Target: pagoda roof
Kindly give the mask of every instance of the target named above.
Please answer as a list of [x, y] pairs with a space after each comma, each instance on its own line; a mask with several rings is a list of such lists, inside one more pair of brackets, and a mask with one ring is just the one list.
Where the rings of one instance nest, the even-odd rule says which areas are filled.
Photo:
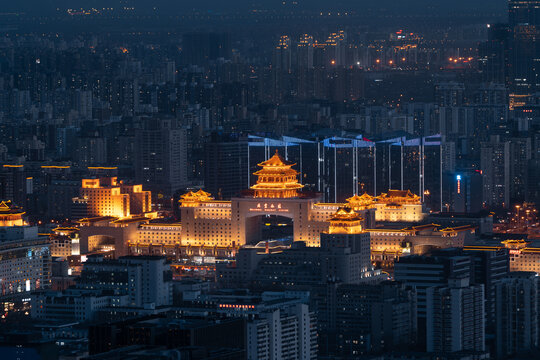
[[201, 189], [197, 190], [199, 191], [193, 192], [195, 191], [190, 191], [187, 193], [181, 196], [182, 201], [203, 201], [214, 200], [212, 199], [211, 194], [206, 192]]
[[16, 206], [9, 200], [5, 201], [0, 202], [0, 216], [3, 215], [22, 215], [26, 213], [20, 207]]
[[264, 167], [291, 167], [297, 164], [284, 160], [279, 154], [277, 149], [275, 153], [270, 159], [269, 159], [265, 161], [258, 164], [259, 166]]
[[329, 220], [332, 221], [358, 221], [362, 220], [362, 217], [351, 208], [349, 207], [346, 206], [338, 208], [338, 209], [332, 216]]
[[365, 193], [361, 195], [355, 195], [351, 197], [346, 199], [347, 202], [359, 202], [363, 203], [368, 202], [372, 202], [374, 199], [375, 198], [366, 193]]
[[387, 197], [399, 197], [404, 198], [402, 197], [414, 198], [418, 196], [414, 194], [409, 190], [397, 190], [389, 189], [387, 193], [380, 194], [382, 195], [380, 196]]
[[392, 205], [393, 204], [399, 204], [403, 201], [408, 202], [420, 202], [420, 197], [409, 190], [394, 190], [390, 189], [387, 193], [383, 193], [375, 198], [379, 201], [386, 202], [390, 201]]

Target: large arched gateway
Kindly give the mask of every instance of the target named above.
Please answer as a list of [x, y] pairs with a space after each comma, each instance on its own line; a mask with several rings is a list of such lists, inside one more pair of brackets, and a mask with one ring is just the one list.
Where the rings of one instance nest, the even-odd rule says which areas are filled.
[[[254, 174], [258, 177], [257, 183], [239, 197], [235, 197], [230, 201], [216, 201], [207, 193], [203, 191], [191, 192], [183, 196], [181, 201], [182, 223], [182, 245], [190, 244], [194, 246], [241, 246], [252, 240], [259, 227], [259, 217], [265, 215], [277, 215], [292, 219], [294, 224], [293, 237], [294, 241], [304, 241], [309, 246], [319, 246], [320, 233], [328, 230], [328, 219], [342, 204], [331, 204], [321, 203], [321, 194], [301, 192], [302, 185], [297, 180], [298, 172], [292, 168], [295, 164], [286, 161], [277, 152], [274, 156], [258, 165], [262, 168]], [[372, 219], [374, 211], [370, 205], [361, 210], [365, 219]]]

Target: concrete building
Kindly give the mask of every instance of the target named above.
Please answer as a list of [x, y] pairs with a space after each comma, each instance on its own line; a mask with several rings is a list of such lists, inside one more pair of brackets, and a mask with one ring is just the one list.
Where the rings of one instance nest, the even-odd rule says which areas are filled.
[[466, 351], [476, 351], [481, 352], [485, 351], [484, 285], [475, 285], [469, 286], [469, 278], [461, 278], [459, 279], [450, 279], [447, 286], [429, 287], [426, 293], [427, 297], [426, 312], [427, 318], [426, 330], [427, 352], [448, 353]]
[[38, 228], [34, 226], [27, 226], [23, 218], [24, 212], [10, 202], [0, 202], [0, 299], [21, 299], [29, 295], [33, 291], [50, 287], [51, 273], [51, 258], [48, 239], [38, 235]]
[[473, 265], [469, 256], [461, 255], [439, 256], [435, 255], [425, 256], [414, 255], [402, 257], [395, 263], [394, 274], [395, 280], [416, 288], [418, 300], [418, 317], [422, 320], [427, 317], [427, 289], [432, 287], [445, 286], [450, 278], [457, 279], [470, 279], [473, 273]]
[[414, 290], [407, 289], [402, 285], [395, 282], [386, 281], [379, 284], [342, 284], [330, 281], [315, 297], [317, 308], [320, 344], [319, 352], [322, 356], [331, 354], [344, 357], [356, 357], [386, 350], [397, 350], [415, 346], [417, 331], [416, 294]]
[[246, 358], [251, 360], [262, 359], [268, 360], [289, 359], [317, 359], [318, 350], [317, 341], [317, 318], [315, 312], [309, 310], [309, 293], [300, 291], [264, 292], [260, 295], [240, 294], [225, 291], [203, 296], [177, 310], [177, 316], [181, 318], [187, 315], [192, 316], [197, 313], [204, 312], [208, 315], [219, 314], [228, 318], [246, 318]]
[[110, 178], [90, 179], [83, 179], [80, 194], [81, 198], [87, 199], [87, 216], [93, 217], [102, 216], [128, 217], [132, 214], [142, 214], [151, 211], [151, 195], [150, 191], [143, 191], [142, 185], [127, 185], [120, 181], [115, 177]]
[[127, 304], [132, 307], [161, 306], [172, 304], [172, 276], [169, 265], [164, 257], [140, 256], [127, 256], [112, 260], [108, 260], [99, 254], [88, 257], [84, 265], [77, 288], [84, 289], [94, 289], [111, 291], [115, 294], [120, 295], [124, 294], [129, 296]]
[[497, 358], [505, 358], [512, 355], [527, 352], [535, 349], [538, 344], [538, 275], [533, 272], [512, 272], [496, 285], [496, 350]]
[[365, 230], [370, 233], [371, 245], [371, 256], [373, 263], [384, 268], [392, 268], [397, 260], [403, 256], [412, 255], [422, 255], [431, 250], [449, 248], [459, 248], [463, 247], [466, 241], [473, 238], [475, 233], [475, 227], [469, 225], [441, 228], [439, 225], [431, 224], [411, 226], [401, 229], [395, 229], [388, 227]]
[[99, 310], [109, 307], [122, 306], [128, 303], [128, 295], [115, 295], [105, 294], [98, 290], [91, 290], [69, 289], [62, 292], [49, 291], [37, 292], [32, 294], [32, 304], [31, 315], [33, 319], [45, 321], [63, 321], [67, 322], [72, 321], [82, 322], [94, 320]]
[[187, 140], [186, 130], [178, 127], [175, 119], [159, 119], [149, 118], [143, 120], [143, 128], [136, 130], [135, 173], [137, 182], [141, 183], [147, 188], [158, 193], [171, 195], [188, 184]]
[[247, 359], [251, 360], [294, 359], [301, 359], [305, 360], [317, 358], [317, 341], [316, 318], [314, 313], [309, 311], [308, 305], [304, 304], [296, 304], [269, 311], [259, 313], [257, 317], [247, 323]]
[[510, 200], [510, 163], [511, 159], [510, 154], [510, 142], [501, 142], [494, 138], [491, 142], [483, 143], [481, 149], [481, 170], [484, 177], [483, 182], [483, 200], [486, 205], [491, 206], [501, 206], [508, 207]]
[[331, 218], [328, 232], [321, 234], [321, 247], [308, 247], [302, 242], [294, 242], [290, 248], [278, 249], [274, 253], [269, 246], [248, 246], [240, 249], [237, 256], [235, 265], [219, 264], [216, 269], [218, 282], [223, 286], [246, 286], [249, 282], [261, 287], [304, 287], [308, 288], [325, 282], [329, 279], [335, 279], [344, 283], [359, 283], [367, 281], [371, 278], [380, 277], [380, 272], [373, 272], [370, 257], [369, 234], [362, 229], [362, 219], [352, 208], [340, 208]]

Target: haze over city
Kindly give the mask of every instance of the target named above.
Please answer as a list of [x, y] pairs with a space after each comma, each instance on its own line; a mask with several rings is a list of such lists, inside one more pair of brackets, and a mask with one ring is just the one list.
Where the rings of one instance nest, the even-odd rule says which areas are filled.
[[379, 0], [183, 1], [157, 0], [26, 0], [4, 4], [0, 10], [0, 359], [254, 359], [441, 360], [530, 359], [540, 358], [540, 220], [540, 0], [412, 1]]

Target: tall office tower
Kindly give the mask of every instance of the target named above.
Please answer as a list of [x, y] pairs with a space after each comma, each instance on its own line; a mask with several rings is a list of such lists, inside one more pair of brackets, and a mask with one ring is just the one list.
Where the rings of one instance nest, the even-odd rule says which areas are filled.
[[231, 40], [230, 34], [226, 33], [188, 33], [182, 35], [182, 54], [181, 54], [183, 63], [189, 65], [204, 65], [210, 61], [220, 59], [218, 58], [230, 59], [232, 55]]
[[446, 353], [465, 351], [485, 351], [485, 330], [484, 307], [484, 285], [469, 285], [469, 279], [463, 278], [461, 279], [449, 279], [447, 286], [431, 287], [427, 289], [426, 297], [427, 317], [426, 336], [428, 352]]
[[451, 82], [446, 83], [439, 83], [435, 85], [435, 101], [437, 105], [442, 106], [460, 106], [464, 105], [465, 99], [465, 87], [463, 83]]
[[509, 63], [510, 67], [509, 71], [511, 90], [513, 94], [522, 95], [532, 94], [537, 91], [540, 86], [540, 1], [536, 0], [509, 0], [508, 2], [510, 37], [510, 59]]
[[26, 190], [27, 174], [23, 165], [13, 164], [14, 165], [4, 164], [0, 169], [0, 199], [10, 200], [17, 204], [25, 204], [27, 191]]
[[81, 120], [90, 120], [93, 118], [92, 113], [93, 101], [92, 94], [92, 90], [85, 90], [77, 89], [73, 95], [73, 109], [77, 111], [79, 116]]
[[482, 79], [484, 82], [491, 83], [506, 84], [508, 80], [508, 42], [510, 38], [510, 32], [507, 24], [488, 24], [488, 40], [479, 44], [478, 50], [479, 56], [479, 68], [482, 73]]
[[298, 68], [305, 68], [309, 69], [313, 68], [314, 39], [312, 35], [304, 34], [300, 37], [299, 43], [297, 45], [297, 64]]
[[394, 350], [406, 348], [416, 344], [417, 327], [416, 304], [416, 294], [414, 290], [406, 289], [404, 285], [393, 282], [386, 281], [379, 284], [342, 284], [330, 282], [318, 291], [314, 292], [314, 298], [317, 304], [320, 344], [319, 351], [321, 355], [351, 358], [383, 350]]
[[436, 254], [430, 255], [414, 255], [402, 257], [394, 264], [394, 274], [395, 280], [416, 288], [418, 295], [418, 318], [426, 318], [426, 291], [429, 287], [446, 285], [449, 278], [462, 279], [472, 279], [474, 267], [470, 256], [450, 253], [445, 254], [444, 250], [440, 256]]
[[280, 38], [277, 45], [274, 50], [274, 59], [273, 64], [275, 69], [287, 72], [291, 70], [292, 64], [292, 51], [291, 40], [289, 36], [283, 34]]
[[482, 210], [483, 196], [482, 197], [483, 185], [483, 177], [479, 170], [475, 171], [458, 171], [454, 176], [452, 173], [452, 209], [454, 212], [465, 213], [476, 213]]
[[335, 66], [346, 66], [346, 55], [345, 57], [346, 43], [347, 35], [345, 31], [341, 30], [336, 33], [331, 33], [328, 37], [325, 43], [325, 50], [324, 48], [325, 56], [325, 60], [324, 67]]
[[186, 186], [188, 182], [187, 145], [186, 130], [178, 127], [175, 119], [149, 118], [143, 119], [142, 128], [136, 131], [136, 141], [135, 172], [137, 182], [142, 183], [144, 187], [154, 192], [170, 195], [174, 194], [178, 190]]
[[215, 195], [216, 199], [228, 199], [239, 194], [243, 190], [249, 188], [248, 182], [250, 174], [248, 160], [248, 142], [242, 140], [220, 137], [216, 134], [213, 134], [209, 142], [205, 143], [204, 179], [205, 190]]
[[413, 134], [417, 136], [426, 136], [433, 135], [432, 126], [436, 118], [438, 118], [437, 114], [438, 110], [435, 104], [431, 103], [407, 103], [407, 115], [413, 117], [413, 123], [414, 125]]
[[530, 137], [522, 137], [518, 138], [510, 138], [510, 145], [511, 166], [510, 173], [510, 197], [511, 201], [517, 201], [521, 202], [525, 201], [529, 201], [528, 197], [529, 163], [532, 157], [532, 146]]
[[521, 353], [525, 353], [535, 348], [538, 344], [538, 277], [536, 273], [532, 272], [511, 272], [509, 275], [496, 285], [496, 351], [498, 358], [505, 358], [512, 354]]
[[77, 163], [80, 167], [85, 167], [99, 165], [104, 165], [107, 160], [107, 143], [105, 138], [98, 136], [86, 136], [82, 137], [77, 137], [77, 145], [75, 151], [75, 159]]
[[316, 331], [317, 323], [316, 318], [314, 313], [309, 311], [308, 305], [298, 303], [276, 309], [268, 309], [267, 311], [258, 313], [253, 319], [247, 322], [246, 337], [247, 335], [247, 359], [251, 360], [262, 359], [274, 360], [281, 359], [299, 359], [308, 360], [317, 358], [317, 335]]
[[474, 270], [472, 261], [470, 256], [453, 254], [449, 254], [446, 256], [424, 256], [414, 255], [402, 257], [398, 261], [394, 263], [394, 278], [408, 286], [415, 287], [417, 294], [417, 307], [418, 321], [419, 341], [425, 340], [426, 328], [427, 306], [427, 289], [431, 287], [442, 286], [446, 286], [450, 278], [457, 279], [471, 279]]
[[540, 203], [540, 158], [534, 158], [529, 163], [529, 169], [528, 192], [528, 198], [532, 202], [537, 204]]
[[474, 264], [474, 282], [470, 284], [482, 284], [484, 287], [486, 330], [491, 334], [495, 334], [496, 314], [496, 285], [505, 277], [510, 273], [509, 262], [509, 256], [508, 249], [504, 248], [498, 249], [494, 251], [485, 251], [480, 248], [474, 249], [474, 247], [462, 253], [471, 256]]
[[113, 80], [112, 87], [112, 92], [110, 98], [111, 108], [113, 115], [132, 116], [138, 111], [140, 90], [139, 87], [138, 79], [124, 78], [117, 78]]
[[480, 156], [481, 164], [481, 170], [484, 177], [483, 182], [484, 186], [483, 199], [486, 206], [499, 206], [508, 207], [510, 200], [510, 172], [511, 168], [510, 163], [511, 159], [510, 148], [510, 142], [500, 141], [496, 136], [489, 142], [482, 143]]

